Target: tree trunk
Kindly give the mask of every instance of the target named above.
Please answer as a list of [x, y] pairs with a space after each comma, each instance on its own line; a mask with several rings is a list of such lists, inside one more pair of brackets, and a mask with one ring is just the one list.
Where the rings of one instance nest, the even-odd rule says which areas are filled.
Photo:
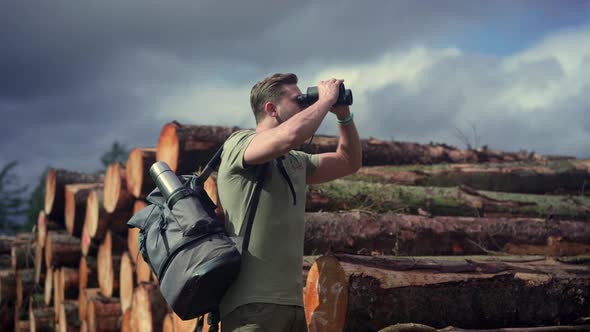
[[71, 235], [78, 237], [80, 237], [86, 214], [87, 199], [90, 193], [98, 188], [102, 187], [102, 183], [88, 183], [84, 184], [70, 184], [65, 186], [65, 223], [67, 232]]
[[112, 213], [108, 213], [104, 207], [104, 194], [103, 190], [95, 190], [88, 196], [87, 205], [87, 213], [85, 219], [85, 224], [87, 228], [89, 236], [93, 239], [100, 241], [103, 240], [107, 230], [110, 230], [116, 233], [122, 234], [126, 234], [128, 229], [126, 222], [131, 218], [132, 214], [131, 208], [124, 210], [117, 210]]
[[74, 267], [78, 266], [81, 255], [80, 244], [80, 239], [63, 232], [50, 231], [47, 236], [47, 241], [45, 247], [45, 259], [46, 267], [49, 268], [53, 266], [58, 267], [63, 266]]
[[16, 270], [16, 306], [21, 307], [25, 303], [24, 300], [28, 299], [32, 294], [34, 289], [35, 283], [34, 277], [35, 277], [35, 269], [27, 269], [25, 270]]
[[98, 283], [102, 294], [108, 297], [114, 296], [113, 294], [118, 295], [119, 287], [119, 277], [121, 260], [121, 256], [126, 248], [126, 240], [118, 235], [107, 230], [107, 233], [98, 251], [97, 263], [98, 277]]
[[89, 301], [88, 306], [87, 320], [89, 332], [101, 332], [120, 331], [120, 325], [119, 321], [121, 316], [121, 305], [119, 299], [117, 298], [95, 297]]
[[331, 211], [356, 209], [377, 212], [386, 212], [391, 211], [415, 214], [459, 216], [492, 217], [510, 217], [514, 216], [553, 219], [553, 218], [586, 221], [590, 221], [590, 197], [555, 196], [477, 191], [465, 186], [450, 188], [405, 186], [390, 184], [380, 184], [356, 181], [337, 180], [319, 185], [312, 185], [309, 193], [306, 207], [308, 211]]
[[136, 199], [143, 199], [156, 187], [155, 183], [149, 173], [149, 169], [156, 161], [156, 148], [134, 148], [129, 155], [126, 167], [127, 191], [133, 195]]
[[16, 274], [13, 269], [7, 269], [3, 270], [0, 270], [0, 304], [9, 303], [13, 304], [16, 299]]
[[306, 255], [324, 254], [328, 252], [367, 253], [377, 253], [391, 255], [474, 255], [503, 252], [508, 254], [523, 255], [571, 256], [590, 253], [590, 223], [578, 221], [563, 221], [526, 218], [516, 218], [430, 217], [389, 213], [375, 214], [357, 211], [351, 212], [331, 213], [327, 212], [305, 213], [305, 242], [304, 251]]
[[56, 220], [64, 220], [65, 196], [65, 185], [77, 183], [99, 183], [103, 181], [102, 175], [88, 174], [69, 171], [61, 169], [51, 169], [47, 172], [45, 191], [45, 199], [44, 210], [47, 215]]
[[35, 253], [36, 243], [15, 241], [12, 247], [11, 254], [11, 263], [12, 267], [15, 271], [22, 269], [29, 269], [34, 268], [35, 264]]
[[127, 190], [125, 170], [125, 166], [120, 163], [115, 162], [110, 165], [107, 170], [104, 181], [104, 208], [108, 213], [112, 213], [116, 211], [131, 211], [133, 204], [133, 197]]
[[81, 321], [87, 321], [88, 303], [96, 297], [103, 297], [100, 293], [100, 288], [87, 288], [79, 291], [79, 295], [78, 302], [78, 315]]
[[565, 193], [580, 194], [584, 189], [584, 183], [590, 186], [590, 160], [561, 160], [540, 162], [497, 164], [449, 164], [437, 165], [387, 166], [363, 167], [355, 174], [346, 179], [385, 183], [394, 183], [404, 185], [439, 187], [451, 187], [465, 185], [477, 190], [483, 190], [505, 192], [539, 194], [552, 193]]
[[[386, 165], [453, 163], [467, 163], [530, 161], [572, 158], [559, 156], [542, 156], [524, 151], [515, 153], [498, 151], [485, 148], [476, 150], [463, 150], [443, 144], [421, 144], [409, 142], [383, 141], [375, 139], [362, 139], [361, 144], [363, 152], [363, 166]], [[172, 122], [165, 125], [162, 130], [158, 142], [156, 159], [164, 161], [178, 174], [189, 174], [197, 170], [199, 166], [204, 166], [218, 149], [232, 133], [241, 129], [236, 127], [201, 126], [197, 125], [184, 125], [177, 122]], [[339, 137], [315, 135], [311, 144], [304, 144], [301, 150], [310, 153], [336, 152]]]
[[61, 332], [72, 332], [79, 331], [81, 323], [78, 317], [78, 305], [77, 301], [73, 300], [64, 300], [59, 306], [58, 331]]
[[[338, 301], [345, 301], [345, 295], [338, 297], [338, 290], [348, 288], [346, 331], [376, 330], [400, 322], [415, 322], [439, 328], [451, 325], [467, 328], [496, 328], [508, 326], [525, 326], [567, 324], [590, 315], [590, 307], [584, 304], [590, 300], [590, 267], [564, 264], [541, 257], [505, 256], [501, 258], [486, 256], [442, 257], [422, 258], [418, 257], [356, 256], [336, 255], [338, 262], [332, 259], [318, 262], [331, 265], [329, 269], [319, 264], [317, 280], [313, 280], [311, 270], [306, 289], [308, 294], [319, 280], [323, 289], [332, 291], [319, 294], [319, 303], [328, 303], [327, 298], [335, 298], [336, 305], [343, 305]], [[322, 274], [322, 268], [331, 271], [339, 269], [335, 264], [341, 266], [349, 286], [343, 285], [341, 277], [331, 280], [330, 273]]]
[[33, 332], [53, 332], [55, 325], [55, 314], [53, 308], [47, 306], [43, 306], [35, 307], [31, 304], [29, 307], [29, 312], [30, 330]]
[[161, 331], [164, 318], [167, 313], [167, 309], [168, 307], [157, 285], [150, 283], [141, 283], [134, 289], [132, 304], [132, 327], [138, 331], [146, 332]]
[[131, 306], [133, 295], [134, 285], [136, 284], [135, 279], [134, 269], [134, 265], [128, 252], [124, 252], [121, 258], [120, 275], [119, 287], [120, 293], [121, 309], [123, 313]]

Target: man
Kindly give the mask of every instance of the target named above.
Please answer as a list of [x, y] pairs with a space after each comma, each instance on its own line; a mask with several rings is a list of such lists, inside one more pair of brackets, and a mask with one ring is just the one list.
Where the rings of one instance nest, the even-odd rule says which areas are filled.
[[[239, 233], [247, 213], [248, 203], [255, 186], [256, 166], [270, 162], [254, 220], [248, 250], [242, 254], [242, 266], [238, 277], [224, 296], [220, 306], [222, 327], [223, 331], [306, 331], [306, 326], [302, 298], [302, 270], [306, 184], [322, 183], [354, 173], [361, 167], [362, 154], [359, 138], [349, 106], [335, 106], [342, 80], [333, 79], [319, 82], [318, 87], [319, 98], [315, 103], [306, 108], [298, 103], [297, 98], [302, 93], [297, 86], [297, 76], [293, 74], [275, 74], [258, 82], [251, 90], [251, 106], [257, 122], [256, 130], [245, 130], [234, 133], [225, 143], [218, 175], [218, 189], [220, 201], [225, 211], [226, 228], [231, 237]], [[340, 137], [336, 152], [311, 155], [298, 151], [293, 151], [311, 138], [330, 111], [338, 118]], [[284, 167], [288, 177], [279, 170], [280, 162]]]

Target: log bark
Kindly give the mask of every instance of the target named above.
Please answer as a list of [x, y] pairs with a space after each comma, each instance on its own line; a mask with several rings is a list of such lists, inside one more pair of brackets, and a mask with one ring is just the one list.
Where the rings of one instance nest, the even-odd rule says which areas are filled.
[[112, 213], [107, 212], [104, 206], [104, 191], [101, 189], [97, 189], [90, 193], [87, 200], [87, 212], [85, 218], [85, 223], [89, 236], [93, 239], [100, 241], [104, 238], [107, 230], [111, 230], [113, 232], [126, 235], [128, 227], [127, 227], [126, 222], [131, 218], [132, 214], [131, 208], [124, 210], [117, 210]]
[[[559, 156], [542, 156], [524, 151], [516, 152], [504, 152], [485, 148], [474, 150], [464, 150], [442, 144], [421, 144], [408, 142], [385, 141], [374, 139], [362, 139], [361, 144], [363, 152], [363, 166], [451, 163], [467, 163], [530, 161], [572, 158]], [[189, 174], [197, 170], [199, 166], [204, 166], [218, 149], [232, 133], [241, 129], [236, 127], [225, 127], [188, 125], [172, 122], [165, 125], [162, 130], [158, 142], [156, 159], [164, 161], [178, 174]], [[335, 152], [337, 147], [338, 137], [315, 135], [311, 144], [306, 144], [300, 149], [309, 153]]]
[[28, 304], [28, 302], [24, 302], [32, 295], [34, 289], [35, 283], [34, 277], [35, 277], [35, 269], [27, 269], [25, 270], [16, 270], [16, 306], [19, 307], [23, 306], [24, 304]]
[[[128, 250], [130, 254], [132, 260], [134, 264], [137, 264], [137, 256], [139, 252], [138, 245], [139, 228], [132, 228], [128, 230]], [[140, 200], [136, 200], [134, 203], [133, 214], [137, 213], [143, 208], [147, 206], [147, 202]]]
[[39, 237], [35, 247], [35, 259], [34, 263], [35, 275], [35, 283], [40, 284], [44, 279], [44, 274], [46, 273], [45, 252], [45, 244], [47, 236], [46, 235], [42, 241]]
[[156, 148], [152, 147], [148, 148], [135, 148], [130, 152], [126, 166], [127, 191], [133, 195], [136, 199], [143, 199], [156, 187], [155, 183], [149, 173], [149, 169], [156, 161]]
[[123, 313], [131, 306], [133, 295], [134, 285], [136, 284], [135, 280], [134, 265], [128, 252], [124, 252], [121, 258], [120, 275], [119, 287], [120, 289], [120, 295], [121, 309]]
[[305, 213], [305, 235], [304, 254], [309, 255], [324, 254], [328, 252], [341, 252], [361, 254], [376, 253], [390, 255], [471, 255], [500, 253], [522, 255], [568, 256], [590, 254], [590, 223], [579, 221], [564, 221], [529, 218], [515, 218], [431, 217], [390, 213], [378, 214], [357, 211], [351, 212], [331, 213], [327, 212]]
[[16, 273], [11, 269], [7, 269], [3, 270], [0, 270], [0, 304], [7, 303], [14, 304], [16, 300]]
[[53, 308], [46, 306], [37, 306], [29, 305], [29, 316], [30, 328], [32, 332], [53, 332], [55, 327], [55, 314]]
[[29, 320], [19, 320], [15, 327], [15, 332], [27, 332], [32, 330], [30, 328], [30, 324]]
[[120, 331], [120, 325], [119, 321], [121, 316], [121, 305], [118, 298], [94, 297], [96, 298], [89, 300], [88, 307], [87, 320], [89, 332], [97, 332]]
[[59, 317], [57, 321], [58, 325], [58, 332], [74, 332], [80, 330], [81, 322], [78, 317], [78, 305], [77, 301], [73, 300], [64, 300], [59, 306]]
[[126, 240], [118, 235], [108, 231], [98, 251], [97, 263], [98, 277], [98, 283], [102, 294], [108, 297], [114, 296], [113, 294], [118, 295], [119, 287], [119, 277], [121, 260], [121, 256], [126, 248]]
[[72, 236], [67, 233], [51, 231], [47, 236], [47, 241], [45, 247], [45, 263], [47, 268], [54, 266], [57, 267], [63, 266], [72, 267], [78, 266], [81, 255], [80, 246], [80, 239], [76, 237]]
[[81, 321], [86, 321], [87, 319], [88, 305], [89, 301], [90, 301], [97, 297], [101, 297], [99, 288], [88, 288], [80, 290], [79, 294], [78, 303], [78, 315]]
[[562, 193], [581, 194], [584, 189], [584, 183], [590, 184], [590, 160], [561, 160], [559, 161], [550, 161], [523, 163], [485, 164], [457, 164], [363, 167], [355, 174], [347, 177], [346, 179], [385, 183], [394, 183], [404, 185], [439, 187], [451, 187], [465, 185], [477, 190], [535, 194], [556, 193]]
[[174, 171], [178, 174], [190, 174], [198, 170], [199, 166], [204, 166], [229, 136], [232, 133], [240, 129], [236, 127], [231, 128], [212, 126], [205, 126], [183, 125], [177, 122], [172, 122], [165, 125], [162, 130], [158, 141], [156, 157], [157, 160], [165, 161], [170, 167]]
[[60, 289], [62, 292], [63, 299], [77, 299], [79, 294], [79, 283], [80, 285], [79, 270], [76, 268], [71, 268], [63, 267], [59, 269], [59, 281], [58, 279]]
[[140, 283], [136, 288], [133, 295], [132, 307], [132, 324], [133, 328], [143, 332], [161, 331], [164, 318], [167, 313], [167, 309], [168, 307], [157, 285], [150, 283]]
[[404, 186], [391, 184], [383, 184], [343, 180], [336, 180], [331, 182], [318, 185], [312, 185], [308, 193], [306, 209], [310, 211], [332, 211], [356, 209], [377, 212], [386, 212], [391, 211], [415, 214], [458, 216], [493, 217], [510, 217], [514, 216], [539, 218], [590, 221], [590, 197], [556, 196], [477, 191], [466, 186], [449, 188]]
[[[498, 328], [506, 326], [518, 327], [544, 325], [568, 324], [590, 315], [590, 307], [586, 305], [590, 297], [590, 266], [564, 264], [542, 257], [505, 256], [500, 258], [488, 256], [438, 257], [423, 258], [419, 257], [372, 257], [341, 254], [336, 256], [348, 282], [348, 290], [346, 331], [376, 330], [400, 322], [415, 322], [439, 328], [451, 325], [467, 328]], [[339, 278], [332, 284], [327, 280], [323, 285], [325, 289], [333, 289], [324, 296], [333, 296], [334, 290], [339, 289], [342, 284]], [[320, 269], [318, 279], [323, 279]], [[309, 285], [305, 292], [310, 291]], [[312, 280], [308, 279], [308, 286]]]
[[47, 174], [46, 180], [45, 199], [44, 209], [45, 213], [56, 220], [64, 220], [65, 196], [65, 185], [77, 183], [99, 183], [103, 181], [102, 175], [94, 174], [88, 174], [69, 171], [61, 169], [50, 169]]
[[48, 269], [45, 276], [44, 295], [44, 301], [45, 305], [49, 306], [51, 303], [53, 299], [53, 295], [54, 291], [53, 286], [54, 285], [53, 278], [55, 273], [52, 269]]
[[37, 243], [15, 241], [12, 247], [11, 254], [11, 263], [12, 267], [15, 271], [22, 269], [29, 269], [34, 268], [35, 264], [35, 254]]
[[71, 235], [78, 237], [80, 237], [84, 223], [86, 214], [87, 200], [89, 195], [92, 191], [102, 187], [102, 183], [86, 183], [84, 184], [70, 184], [65, 186], [65, 224], [67, 232]]
[[0, 236], [0, 255], [10, 254], [13, 243], [15, 241], [15, 237], [13, 236]]
[[44, 246], [48, 230], [49, 231], [54, 231], [61, 230], [65, 229], [65, 225], [63, 222], [61, 223], [54, 219], [51, 219], [44, 211], [40, 211], [38, 216], [37, 223], [38, 234], [37, 237], [37, 244], [40, 244], [42, 249]]
[[79, 291], [88, 288], [94, 288], [98, 287], [98, 278], [97, 259], [94, 257], [87, 256], [80, 259], [79, 268]]
[[380, 330], [379, 332], [468, 332], [466, 331], [473, 332], [555, 332], [578, 331], [590, 331], [590, 325], [578, 325], [566, 326], [562, 325], [556, 326], [528, 327], [509, 328], [491, 329], [471, 329], [467, 330], [460, 328], [450, 326], [443, 329], [437, 329], [423, 324], [409, 323], [402, 324], [396, 324]]
[[13, 303], [4, 302], [0, 302], [0, 328], [3, 331], [10, 331], [14, 330], [15, 326], [15, 307]]
[[120, 163], [112, 163], [107, 170], [104, 181], [104, 208], [108, 213], [112, 213], [116, 211], [129, 211], [132, 209], [133, 201], [133, 197], [127, 190], [125, 166]]

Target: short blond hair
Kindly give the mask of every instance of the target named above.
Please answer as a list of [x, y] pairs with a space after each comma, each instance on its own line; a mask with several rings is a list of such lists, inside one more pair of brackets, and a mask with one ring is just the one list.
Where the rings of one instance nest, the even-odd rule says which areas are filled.
[[283, 86], [293, 84], [297, 84], [298, 80], [297, 76], [292, 73], [280, 74], [282, 73], [276, 73], [271, 76], [265, 78], [254, 85], [251, 91], [250, 100], [252, 110], [256, 119], [256, 123], [258, 123], [265, 117], [264, 104], [269, 101], [277, 104], [284, 94]]

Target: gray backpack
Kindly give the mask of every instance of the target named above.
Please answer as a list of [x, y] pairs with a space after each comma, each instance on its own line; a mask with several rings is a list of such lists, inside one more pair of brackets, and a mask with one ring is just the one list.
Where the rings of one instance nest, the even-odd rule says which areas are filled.
[[254, 217], [268, 164], [258, 166], [255, 189], [249, 205], [246, 223], [237, 238], [228, 237], [222, 224], [217, 218], [214, 211], [216, 207], [203, 188], [203, 184], [210, 174], [220, 163], [223, 146], [207, 165], [201, 175], [184, 175], [179, 177], [183, 185], [179, 193], [167, 201], [158, 187], [148, 195], [147, 200], [151, 204], [136, 213], [126, 224], [131, 228], [136, 227], [140, 229], [139, 236], [139, 251], [158, 279], [162, 295], [178, 316], [185, 320], [194, 318], [209, 313], [210, 331], [216, 331], [219, 320], [218, 306], [227, 289], [236, 278], [240, 269], [241, 253], [248, 245]]

